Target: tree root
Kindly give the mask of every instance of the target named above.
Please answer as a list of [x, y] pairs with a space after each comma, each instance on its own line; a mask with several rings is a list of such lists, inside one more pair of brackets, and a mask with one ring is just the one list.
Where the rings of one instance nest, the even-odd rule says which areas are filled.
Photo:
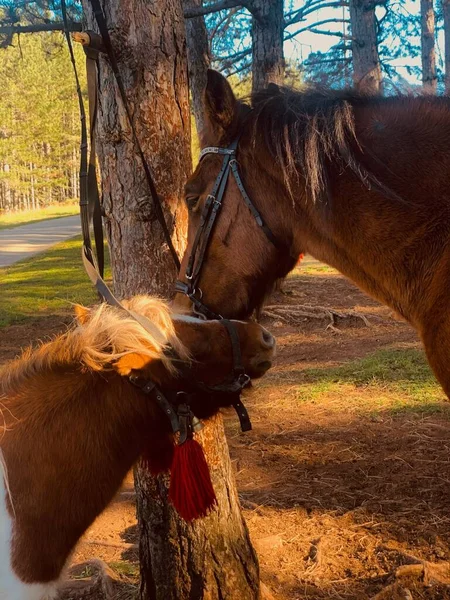
[[267, 585], [266, 585], [262, 582], [260, 582], [260, 600], [275, 600], [274, 596], [270, 590]]
[[[86, 600], [90, 598], [109, 600], [117, 600], [119, 591], [123, 586], [123, 582], [106, 563], [99, 559], [92, 559], [76, 565], [71, 568], [69, 574], [76, 579], [67, 580], [60, 586], [59, 597], [60, 600]], [[75, 578], [92, 572], [95, 574], [79, 579]]]
[[270, 305], [263, 308], [262, 315], [263, 316], [290, 324], [299, 324], [308, 319], [328, 320], [327, 328], [336, 333], [341, 333], [336, 327], [340, 322], [352, 320], [362, 323], [369, 328], [370, 324], [366, 316], [355, 311], [347, 311], [345, 312], [333, 310], [327, 307], [300, 305]]
[[395, 583], [388, 586], [370, 600], [412, 600], [413, 597], [408, 587], [413, 587], [414, 583], [419, 583], [429, 587], [436, 585], [441, 585], [450, 586], [450, 562], [433, 563], [419, 559], [417, 557], [405, 554], [404, 556], [409, 563], [398, 567], [395, 572]]

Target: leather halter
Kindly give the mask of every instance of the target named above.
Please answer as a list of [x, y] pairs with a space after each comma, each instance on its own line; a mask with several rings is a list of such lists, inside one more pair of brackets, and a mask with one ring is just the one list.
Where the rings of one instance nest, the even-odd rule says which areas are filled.
[[246, 373], [243, 365], [239, 340], [234, 326], [227, 318], [219, 321], [226, 329], [230, 338], [232, 353], [232, 371], [224, 381], [215, 385], [210, 385], [187, 378], [188, 383], [186, 387], [180, 391], [163, 393], [161, 389], [151, 380], [144, 379], [133, 375], [129, 377], [130, 382], [147, 395], [152, 396], [170, 422], [173, 433], [180, 432], [180, 443], [182, 443], [193, 430], [201, 429], [201, 424], [189, 408], [197, 396], [206, 394], [214, 397], [223, 396], [223, 405], [229, 405], [234, 407], [238, 416], [242, 432], [252, 429], [251, 422], [247, 411], [240, 398], [242, 390], [250, 382], [250, 378]]
[[195, 313], [200, 317], [208, 319], [223, 319], [220, 315], [208, 308], [202, 301], [202, 292], [198, 285], [207, 249], [211, 240], [214, 226], [221, 208], [230, 172], [232, 173], [244, 201], [258, 225], [275, 248], [281, 251], [287, 251], [287, 247], [277, 239], [250, 198], [246, 191], [240, 175], [236, 158], [239, 136], [227, 147], [205, 147], [200, 154], [200, 160], [208, 154], [219, 154], [224, 156], [221, 169], [215, 181], [212, 191], [207, 197], [201, 217], [200, 224], [196, 233], [184, 277], [186, 281], [177, 281], [175, 287], [176, 292], [184, 294], [192, 301]]

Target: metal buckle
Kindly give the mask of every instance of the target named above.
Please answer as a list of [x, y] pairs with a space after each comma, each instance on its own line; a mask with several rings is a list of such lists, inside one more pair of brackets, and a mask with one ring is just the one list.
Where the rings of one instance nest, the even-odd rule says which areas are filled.
[[242, 389], [243, 388], [247, 386], [251, 379], [246, 373], [243, 373], [238, 376], [237, 380]]
[[[189, 295], [190, 298], [194, 298], [198, 300], [201, 300], [203, 296], [203, 293], [201, 289], [199, 288], [194, 288], [194, 289]], [[200, 295], [197, 299], [196, 297], [196, 293], [199, 292]]]

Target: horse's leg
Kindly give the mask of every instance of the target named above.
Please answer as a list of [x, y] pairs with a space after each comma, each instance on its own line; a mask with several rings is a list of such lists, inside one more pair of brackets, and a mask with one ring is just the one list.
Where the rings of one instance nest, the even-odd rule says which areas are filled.
[[432, 319], [428, 319], [422, 328], [421, 335], [428, 361], [437, 379], [441, 385], [448, 398], [450, 399], [450, 316], [442, 316], [442, 320], [438, 321], [440, 316], [445, 315], [445, 311], [436, 311]]

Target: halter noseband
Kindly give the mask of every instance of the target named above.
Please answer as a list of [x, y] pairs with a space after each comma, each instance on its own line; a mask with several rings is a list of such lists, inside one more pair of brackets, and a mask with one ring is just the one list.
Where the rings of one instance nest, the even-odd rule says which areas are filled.
[[248, 413], [240, 398], [242, 390], [250, 381], [250, 377], [246, 374], [242, 361], [242, 357], [239, 340], [234, 325], [228, 319], [221, 319], [219, 323], [226, 328], [230, 339], [232, 354], [232, 371], [222, 383], [214, 385], [208, 385], [202, 382], [193, 382], [184, 390], [169, 393], [165, 393], [152, 381], [132, 375], [129, 378], [130, 382], [137, 387], [145, 394], [153, 397], [170, 422], [173, 433], [180, 432], [180, 442], [184, 441], [191, 431], [201, 429], [201, 424], [192, 412], [190, 406], [197, 396], [205, 393], [214, 396], [224, 396], [227, 405], [233, 405], [239, 418], [242, 431], [249, 431], [252, 427]]
[[198, 285], [207, 249], [211, 240], [214, 225], [221, 207], [230, 172], [232, 173], [244, 201], [258, 225], [275, 248], [281, 251], [287, 251], [286, 245], [279, 242], [251, 200], [245, 189], [239, 172], [236, 154], [239, 136], [227, 147], [205, 147], [200, 154], [200, 160], [208, 154], [219, 154], [224, 156], [221, 169], [215, 181], [212, 191], [207, 197], [201, 217], [200, 224], [196, 233], [188, 263], [184, 276], [186, 281], [177, 281], [175, 287], [176, 292], [184, 294], [192, 301], [195, 313], [199, 316], [208, 319], [221, 319], [222, 317], [207, 307], [202, 301], [202, 292]]

